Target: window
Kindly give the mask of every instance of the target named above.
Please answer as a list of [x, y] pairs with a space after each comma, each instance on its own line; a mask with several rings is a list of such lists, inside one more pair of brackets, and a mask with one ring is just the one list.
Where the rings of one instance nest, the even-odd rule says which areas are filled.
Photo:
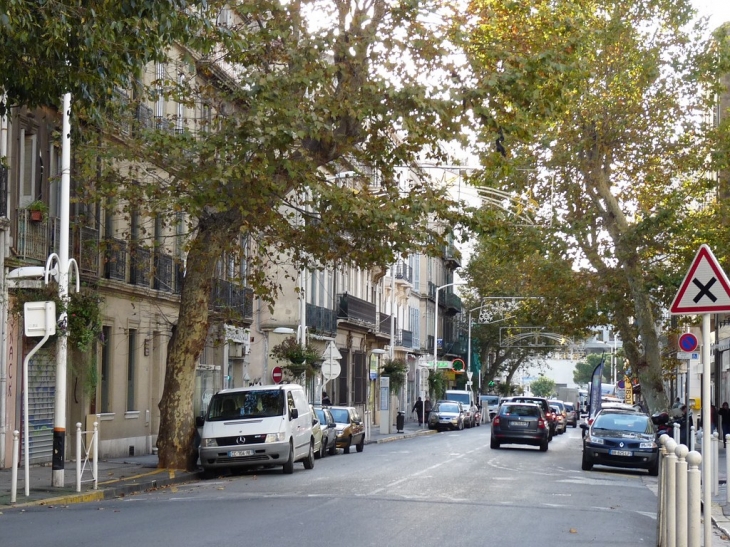
[[100, 385], [100, 413], [112, 413], [110, 397], [111, 390], [110, 386], [111, 382], [111, 365], [112, 329], [108, 326], [102, 327], [103, 340], [101, 358]]
[[126, 411], [133, 411], [137, 410], [136, 406], [135, 393], [136, 367], [136, 361], [137, 331], [134, 329], [129, 329], [128, 336], [128, 351], [127, 374], [127, 400]]
[[20, 179], [19, 206], [24, 207], [28, 205], [35, 199], [36, 195], [34, 187], [34, 182], [36, 178], [37, 138], [36, 134], [27, 133], [25, 129], [21, 129], [20, 142], [20, 156], [19, 160], [20, 174]]

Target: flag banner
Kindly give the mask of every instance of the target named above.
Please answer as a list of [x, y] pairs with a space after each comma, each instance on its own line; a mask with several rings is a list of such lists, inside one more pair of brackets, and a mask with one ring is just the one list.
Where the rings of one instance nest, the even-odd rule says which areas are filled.
[[601, 400], [602, 394], [601, 387], [605, 354], [603, 354], [600, 363], [595, 368], [592, 374], [590, 393], [590, 417], [594, 417], [601, 408]]

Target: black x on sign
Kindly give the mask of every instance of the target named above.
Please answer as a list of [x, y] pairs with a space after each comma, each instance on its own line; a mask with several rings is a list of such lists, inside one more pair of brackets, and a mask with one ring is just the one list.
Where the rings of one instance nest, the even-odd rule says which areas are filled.
[[702, 245], [698, 251], [690, 267], [670, 308], [671, 314], [692, 314], [726, 312], [730, 312], [730, 282], [710, 249], [707, 245]]

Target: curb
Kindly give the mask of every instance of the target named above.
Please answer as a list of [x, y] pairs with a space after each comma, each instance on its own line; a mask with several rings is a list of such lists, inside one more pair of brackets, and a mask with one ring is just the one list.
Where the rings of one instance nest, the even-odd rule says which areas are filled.
[[373, 440], [366, 442], [366, 444], [381, 444], [385, 443], [394, 442], [419, 436], [430, 435], [438, 433], [436, 430], [425, 430], [421, 431], [409, 433], [397, 434], [402, 436], [388, 437], [383, 439]]

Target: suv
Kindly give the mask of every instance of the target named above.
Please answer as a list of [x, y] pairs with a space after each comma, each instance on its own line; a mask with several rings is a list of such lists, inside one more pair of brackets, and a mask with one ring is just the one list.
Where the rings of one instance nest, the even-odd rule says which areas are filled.
[[549, 440], [551, 440], [556, 433], [556, 423], [554, 419], [550, 419], [553, 414], [547, 398], [532, 396], [513, 396], [502, 399], [501, 405], [506, 402], [533, 403], [541, 407], [543, 412], [549, 421]]
[[329, 409], [335, 421], [337, 434], [336, 439], [336, 448], [342, 448], [345, 454], [348, 454], [352, 445], [355, 445], [357, 452], [362, 452], [364, 448], [365, 436], [365, 429], [362, 420], [354, 407], [340, 406], [332, 406]]

